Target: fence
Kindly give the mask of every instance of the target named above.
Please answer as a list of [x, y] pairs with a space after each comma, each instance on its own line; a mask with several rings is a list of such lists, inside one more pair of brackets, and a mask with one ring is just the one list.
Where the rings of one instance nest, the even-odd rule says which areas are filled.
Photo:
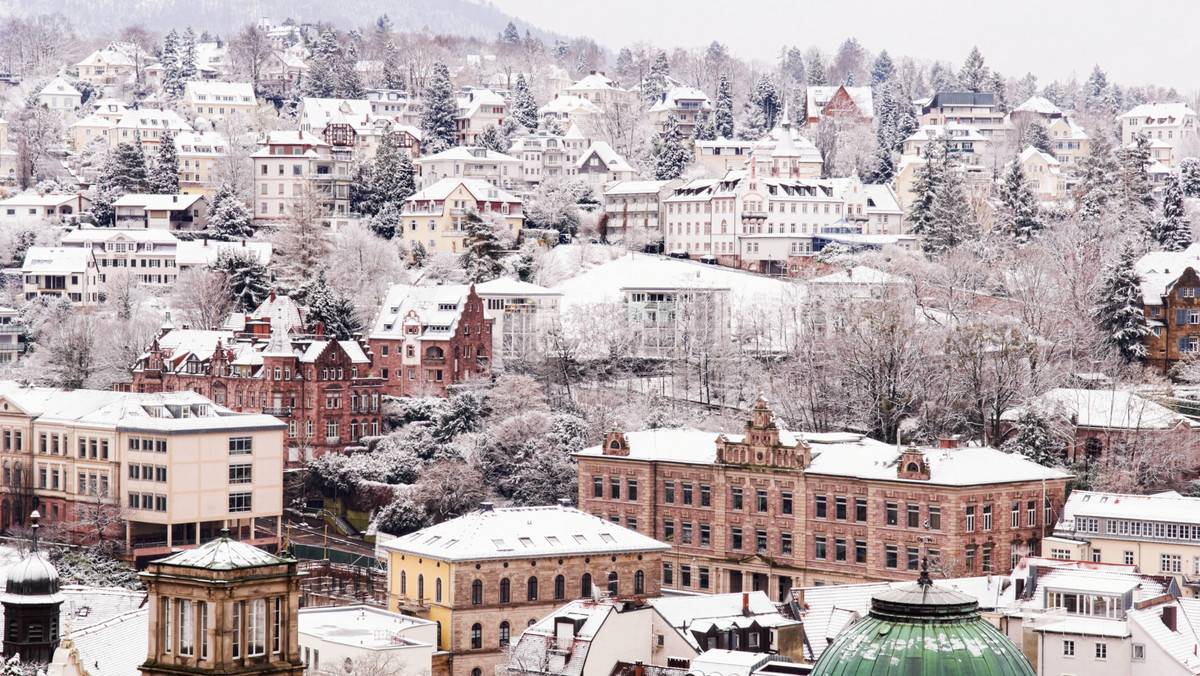
[[364, 604], [386, 608], [387, 598], [387, 572], [377, 567], [363, 567], [326, 560], [302, 560], [298, 568], [307, 575], [301, 583], [300, 607], [319, 607]]

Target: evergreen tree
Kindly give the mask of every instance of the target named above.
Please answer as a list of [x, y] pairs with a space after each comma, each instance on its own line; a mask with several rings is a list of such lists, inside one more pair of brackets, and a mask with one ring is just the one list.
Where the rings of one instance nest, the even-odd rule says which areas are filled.
[[457, 109], [457, 102], [453, 91], [448, 69], [444, 63], [440, 61], [434, 65], [432, 74], [428, 81], [423, 94], [424, 104], [421, 121], [423, 136], [422, 148], [429, 153], [437, 153], [454, 146]]
[[891, 79], [895, 72], [894, 65], [886, 49], [880, 52], [875, 61], [872, 68], [870, 85], [873, 91], [877, 93], [880, 87]]
[[1052, 154], [1053, 147], [1052, 142], [1046, 127], [1040, 120], [1033, 120], [1028, 125], [1022, 139], [1022, 145], [1032, 147], [1046, 154]]
[[415, 169], [409, 154], [394, 143], [388, 134], [387, 142], [381, 143], [376, 154], [370, 190], [372, 202], [371, 214], [378, 213], [384, 206], [391, 205], [398, 211], [402, 209], [405, 201], [416, 192]]
[[1014, 160], [1008, 165], [1000, 188], [1001, 212], [1003, 226], [1016, 240], [1023, 243], [1029, 241], [1042, 227], [1038, 203], [1019, 160]]
[[976, 236], [975, 228], [956, 163], [950, 151], [950, 138], [944, 134], [926, 145], [926, 161], [916, 169], [914, 187], [914, 200], [910, 207], [909, 219], [912, 224], [911, 232], [921, 237], [923, 249], [931, 253], [942, 253]]
[[1040, 465], [1051, 467], [1055, 466], [1063, 449], [1061, 444], [1056, 443], [1050, 435], [1046, 419], [1032, 410], [1026, 410], [1019, 415], [1015, 423], [1017, 434], [1004, 442], [1000, 449], [1002, 452], [1019, 454]]
[[413, 245], [411, 254], [414, 267], [423, 267], [428, 257], [427, 251], [422, 241], [416, 240]]
[[1122, 247], [1117, 257], [1107, 268], [1101, 288], [1099, 301], [1095, 310], [1095, 319], [1105, 341], [1124, 361], [1131, 363], [1145, 356], [1144, 338], [1149, 332], [1140, 306], [1141, 296], [1141, 277], [1136, 273], [1135, 266], [1138, 256], [1131, 242], [1127, 241]]
[[351, 170], [351, 179], [348, 189], [349, 209], [353, 213], [370, 215], [378, 206], [374, 200], [372, 192], [372, 185], [374, 178], [374, 160], [368, 161], [360, 156], [356, 156], [353, 162]]
[[715, 140], [716, 136], [714, 123], [710, 120], [706, 120], [695, 125], [693, 133], [693, 141], [704, 141]]
[[323, 332], [327, 339], [336, 340], [352, 340], [356, 332], [361, 332], [363, 324], [357, 319], [354, 304], [349, 298], [338, 293], [330, 287], [325, 271], [320, 270], [316, 279], [308, 289], [305, 300], [309, 311], [305, 318], [307, 331], [314, 334], [319, 323], [323, 328]]
[[254, 232], [252, 225], [253, 215], [244, 203], [237, 197], [232, 187], [225, 183], [221, 183], [215, 190], [209, 211], [208, 224], [207, 229], [215, 239], [226, 240], [244, 239], [253, 236]]
[[1102, 131], [1091, 139], [1088, 155], [1081, 161], [1080, 202], [1080, 222], [1093, 226], [1099, 223], [1102, 216], [1106, 211], [1113, 193], [1118, 171], [1118, 166], [1113, 152], [1110, 135]]
[[1015, 101], [1019, 102], [1018, 105], [1027, 101], [1038, 94], [1037, 77], [1031, 73], [1028, 73], [1017, 82], [1014, 92]]
[[394, 238], [397, 232], [403, 231], [403, 216], [400, 205], [389, 203], [382, 206], [373, 216], [369, 216], [367, 224], [370, 230], [380, 237], [389, 240]]
[[644, 102], [648, 105], [653, 105], [661, 100], [668, 87], [669, 65], [665, 52], [658, 52], [654, 59], [648, 72], [642, 82], [641, 95]]
[[828, 86], [828, 74], [826, 66], [820, 53], [815, 53], [806, 68], [808, 86]]
[[270, 274], [266, 266], [262, 265], [253, 253], [234, 249], [221, 249], [213, 268], [225, 274], [229, 288], [239, 312], [251, 312], [270, 296], [271, 290]]
[[397, 50], [393, 41], [388, 41], [385, 47], [382, 76], [384, 88], [402, 90], [406, 89], [406, 79], [403, 67], [400, 61]]
[[1004, 113], [1009, 113], [1009, 108], [1007, 98], [1007, 90], [1005, 80], [1001, 74], [993, 71], [985, 86], [985, 92], [993, 94], [994, 98], [994, 105], [997, 111]]
[[186, 83], [197, 79], [198, 72], [197, 65], [196, 42], [196, 37], [192, 28], [188, 25], [180, 41], [178, 57], [179, 61], [179, 71], [182, 82]]
[[503, 153], [507, 152], [507, 144], [498, 125], [488, 125], [479, 135], [476, 140], [476, 145], [498, 153]]
[[339, 73], [339, 65], [337, 60], [338, 44], [336, 35], [332, 29], [325, 29], [319, 41], [313, 48], [312, 55], [308, 63], [309, 69], [301, 84], [301, 89], [303, 97], [322, 98], [331, 98], [335, 96], [338, 89]]
[[152, 194], [176, 194], [180, 193], [179, 178], [180, 166], [175, 143], [175, 135], [168, 130], [163, 136], [152, 166], [148, 173], [147, 180], [147, 191]]
[[1150, 231], [1154, 225], [1154, 216], [1157, 206], [1149, 176], [1146, 170], [1150, 162], [1151, 155], [1149, 138], [1144, 134], [1135, 134], [1133, 142], [1118, 153], [1119, 164], [1117, 186], [1118, 207], [1123, 219], [1128, 226], [1139, 226], [1146, 231]]
[[490, 223], [481, 218], [478, 213], [471, 211], [463, 221], [466, 232], [464, 240], [464, 250], [460, 259], [468, 280], [474, 284], [485, 282], [497, 278], [504, 269], [500, 261], [503, 252], [500, 243]]
[[726, 75], [722, 74], [719, 81], [713, 115], [714, 131], [717, 137], [721, 137], [730, 140], [734, 139], [733, 97], [731, 85]]
[[633, 73], [634, 61], [631, 50], [627, 47], [622, 47], [618, 53], [615, 66], [618, 77], [624, 79], [629, 77]]
[[1200, 197], [1200, 159], [1193, 157], [1189, 157], [1182, 160], [1180, 164], [1180, 174], [1181, 186], [1185, 197], [1192, 198]]
[[167, 34], [164, 39], [160, 62], [163, 68], [163, 74], [162, 79], [164, 92], [167, 98], [174, 100], [181, 98], [184, 91], [184, 84], [183, 75], [180, 68], [179, 37], [177, 32], [173, 27]]
[[1106, 92], [1110, 89], [1105, 72], [1096, 64], [1083, 87], [1084, 105], [1087, 110], [1101, 110], [1104, 106]]
[[365, 97], [365, 89], [357, 69], [358, 58], [356, 46], [351, 42], [345, 51], [344, 57], [340, 62], [337, 92], [338, 96], [347, 99], [361, 99]]
[[500, 41], [506, 45], [511, 46], [519, 45], [521, 41], [519, 31], [513, 22], [509, 22], [506, 26], [500, 37]]
[[685, 140], [677, 122], [674, 117], [668, 117], [662, 135], [654, 139], [652, 152], [654, 175], [655, 180], [671, 180], [681, 177], [692, 155], [684, 145]]
[[590, 67], [586, 53], [582, 51], [580, 51], [577, 58], [576, 69], [577, 74], [581, 77], [588, 74]]
[[147, 171], [145, 155], [140, 142], [133, 143], [119, 143], [115, 150], [110, 167], [112, 173], [108, 181], [124, 194], [145, 192], [147, 187]]
[[530, 131], [536, 130], [538, 126], [538, 106], [528, 85], [523, 74], [518, 74], [514, 90], [514, 104], [512, 114], [516, 121]]
[[1161, 216], [1154, 231], [1154, 238], [1159, 248], [1166, 251], [1182, 251], [1192, 244], [1192, 234], [1191, 225], [1185, 214], [1184, 197], [1180, 179], [1174, 175], [1169, 175], [1164, 186], [1162, 201]]
[[958, 80], [959, 84], [966, 92], [985, 92], [990, 79], [989, 70], [985, 64], [984, 59], [977, 46], [972, 48], [959, 73]]
[[904, 140], [917, 130], [917, 120], [911, 101], [905, 93], [903, 85], [898, 78], [893, 77], [877, 89], [875, 106], [877, 147], [866, 177], [867, 182], [878, 183], [889, 181], [893, 178], [895, 169], [895, 159], [902, 150]]
[[749, 138], [760, 138], [773, 129], [782, 106], [775, 86], [767, 75], [763, 73], [758, 80], [746, 104], [746, 116], [747, 128], [745, 132]]

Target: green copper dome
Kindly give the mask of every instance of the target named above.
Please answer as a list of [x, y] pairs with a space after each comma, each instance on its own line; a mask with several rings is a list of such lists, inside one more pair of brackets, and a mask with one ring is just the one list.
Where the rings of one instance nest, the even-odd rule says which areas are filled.
[[922, 579], [914, 585], [886, 591], [873, 596], [870, 614], [847, 628], [828, 646], [814, 666], [811, 676], [1036, 676], [1033, 668], [1017, 646], [980, 616], [976, 599], [958, 592], [933, 586], [926, 575], [922, 573]]

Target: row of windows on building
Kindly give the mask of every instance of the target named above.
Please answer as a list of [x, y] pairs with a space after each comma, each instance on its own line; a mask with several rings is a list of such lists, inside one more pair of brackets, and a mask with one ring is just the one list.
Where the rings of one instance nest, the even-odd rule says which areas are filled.
[[[733, 209], [733, 200], [727, 200], [703, 201], [703, 212], [701, 208], [701, 202], [696, 204], [694, 212], [698, 214], [715, 212], [712, 205], [716, 204], [715, 213], [731, 213]], [[768, 201], [765, 213], [789, 213], [787, 207], [790, 203], [790, 213], [799, 213], [806, 214], [810, 213], [809, 203], [805, 202], [800, 203], [790, 202], [783, 204], [776, 210], [774, 201]], [[843, 204], [823, 202], [812, 204], [811, 214], [822, 214], [822, 208], [824, 214], [841, 214]], [[687, 202], [667, 202], [667, 214], [689, 214], [693, 213], [692, 203]], [[752, 212], [763, 212], [761, 201], [747, 200], [745, 204], [745, 210]], [[858, 212], [861, 214], [861, 205]], [[852, 205], [849, 211], [853, 211]]]
[[[509, 578], [504, 578], [498, 583], [496, 601], [501, 604], [513, 603], [512, 582]], [[531, 575], [525, 582], [524, 602], [535, 602], [539, 600], [539, 578]], [[559, 574], [553, 578], [553, 600], [563, 600], [567, 598], [567, 581], [565, 575]], [[471, 590], [471, 604], [476, 605], [484, 604], [486, 598], [483, 580], [472, 581]], [[593, 579], [591, 573], [585, 573], [580, 578], [578, 598], [590, 598], [593, 594]], [[619, 574], [615, 571], [610, 571], [607, 575], [607, 590], [610, 596], [617, 596], [620, 592]], [[636, 570], [633, 577], [633, 594], [645, 594], [645, 573], [641, 570]], [[426, 600], [425, 578], [424, 574], [417, 574], [415, 598], [419, 601]], [[439, 577], [434, 579], [433, 603], [443, 603], [443, 580]], [[400, 596], [408, 596], [407, 570], [400, 573]]]
[[[691, 588], [693, 584], [693, 566], [689, 564], [679, 564], [679, 586], [683, 588]], [[705, 566], [696, 566], [696, 588], [702, 590], [710, 590], [710, 569]], [[670, 562], [664, 562], [662, 566], [662, 582], [664, 586], [675, 586], [674, 564]]]
[[[283, 635], [282, 617], [284, 605], [282, 596], [274, 598], [232, 602], [230, 646], [232, 660], [265, 656], [269, 647], [271, 654], [281, 654]], [[164, 653], [202, 660], [210, 659], [212, 603], [205, 601], [164, 598], [159, 607], [159, 623]]]

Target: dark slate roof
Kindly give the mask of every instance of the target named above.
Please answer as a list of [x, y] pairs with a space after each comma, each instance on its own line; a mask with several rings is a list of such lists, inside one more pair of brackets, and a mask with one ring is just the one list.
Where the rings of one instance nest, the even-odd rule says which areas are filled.
[[958, 106], [995, 106], [995, 96], [991, 93], [961, 92], [938, 92], [926, 107], [925, 111], [938, 107], [951, 105]]

